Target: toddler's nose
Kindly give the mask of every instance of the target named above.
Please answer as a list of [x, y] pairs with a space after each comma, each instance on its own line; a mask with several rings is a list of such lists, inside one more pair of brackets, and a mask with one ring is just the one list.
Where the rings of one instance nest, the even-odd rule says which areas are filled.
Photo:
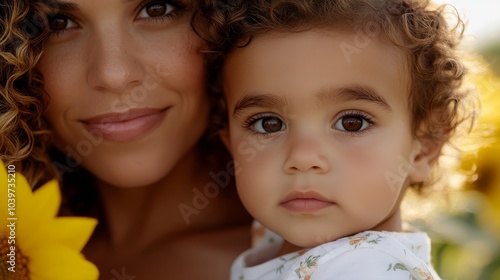
[[329, 163], [325, 155], [321, 151], [320, 145], [315, 141], [311, 139], [305, 139], [293, 142], [290, 147], [283, 167], [285, 172], [286, 173], [291, 174], [307, 172], [321, 173], [325, 173], [329, 171]]

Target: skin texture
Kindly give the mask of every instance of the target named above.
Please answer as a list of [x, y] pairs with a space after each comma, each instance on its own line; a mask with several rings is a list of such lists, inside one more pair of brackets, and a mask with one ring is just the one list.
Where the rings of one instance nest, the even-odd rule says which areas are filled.
[[[422, 180], [427, 174], [431, 161], [428, 155], [422, 152], [420, 142], [412, 136], [407, 100], [409, 84], [409, 75], [403, 55], [386, 43], [373, 38], [362, 51], [348, 57], [339, 46], [346, 42], [352, 42], [355, 34], [325, 30], [313, 30], [298, 33], [282, 34], [268, 34], [255, 38], [247, 47], [234, 50], [229, 56], [224, 69], [224, 86], [228, 103], [229, 125], [227, 130], [220, 131], [238, 166], [236, 176], [237, 189], [243, 204], [255, 219], [282, 236], [294, 246], [310, 247], [365, 230], [402, 231], [399, 205], [410, 180]], [[361, 93], [368, 88], [374, 93], [370, 98]]]
[[[201, 207], [196, 208], [197, 212], [186, 219], [179, 210], [181, 203], [193, 207], [197, 191], [204, 193], [204, 186], [214, 181], [209, 172], [217, 173], [227, 167], [206, 166], [196, 149], [197, 143], [207, 126], [209, 108], [204, 85], [204, 63], [202, 55], [196, 51], [201, 41], [191, 30], [189, 23], [193, 1], [183, 1], [184, 8], [179, 8], [162, 1], [154, 3], [167, 8], [164, 13], [152, 18], [148, 12], [151, 5], [136, 1], [106, 0], [74, 0], [65, 2], [74, 5], [74, 10], [53, 9], [59, 21], [52, 20], [52, 26], [62, 30], [51, 35], [45, 44], [44, 56], [38, 67], [44, 77], [46, 90], [51, 99], [45, 116], [52, 130], [54, 145], [73, 160], [90, 171], [96, 178], [105, 216], [84, 251], [85, 255], [99, 266], [102, 279], [116, 278], [125, 269], [127, 275], [142, 279], [163, 279], [167, 275], [174, 279], [228, 279], [230, 263], [238, 254], [249, 246], [249, 220], [230, 186]], [[104, 137], [101, 131], [86, 127], [86, 120], [108, 113], [123, 113], [126, 119], [132, 109], [158, 109], [164, 112], [151, 128], [130, 139], [118, 141]], [[100, 125], [107, 125], [106, 121], [100, 121]]]

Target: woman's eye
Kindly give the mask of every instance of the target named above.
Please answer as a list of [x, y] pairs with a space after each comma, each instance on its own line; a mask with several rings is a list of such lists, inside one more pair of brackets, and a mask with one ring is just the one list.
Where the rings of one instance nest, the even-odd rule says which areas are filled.
[[140, 18], [149, 18], [160, 17], [169, 14], [174, 10], [174, 6], [166, 3], [164, 2], [155, 2], [147, 5], [141, 10], [138, 16]]
[[49, 16], [48, 22], [49, 28], [52, 31], [60, 31], [76, 27], [77, 25], [74, 21], [68, 18], [67, 16], [59, 14], [55, 14], [57, 15]]
[[284, 123], [279, 118], [275, 117], [265, 117], [259, 119], [253, 123], [251, 127], [256, 131], [259, 133], [266, 134], [278, 132], [283, 130], [286, 128]]
[[339, 130], [344, 131], [351, 132], [355, 132], [363, 130], [367, 128], [370, 124], [371, 123], [364, 118], [365, 117], [359, 116], [349, 115], [347, 116], [342, 117], [335, 123], [334, 127]]

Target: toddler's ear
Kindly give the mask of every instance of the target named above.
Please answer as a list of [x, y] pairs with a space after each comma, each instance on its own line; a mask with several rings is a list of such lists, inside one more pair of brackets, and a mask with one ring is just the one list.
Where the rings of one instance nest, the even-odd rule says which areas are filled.
[[220, 139], [224, 144], [231, 155], [232, 157], [232, 152], [230, 138], [229, 130], [227, 126], [225, 126], [218, 131]]
[[442, 145], [434, 143], [427, 143], [415, 140], [414, 142], [414, 146], [411, 157], [412, 163], [412, 167], [410, 174], [409, 173], [411, 182], [422, 182], [428, 179], [430, 175], [433, 166], [439, 157], [441, 153]]

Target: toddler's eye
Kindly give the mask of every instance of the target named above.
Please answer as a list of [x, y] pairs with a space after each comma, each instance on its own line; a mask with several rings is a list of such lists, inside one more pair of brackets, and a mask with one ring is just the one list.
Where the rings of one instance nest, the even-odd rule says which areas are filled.
[[164, 2], [154, 2], [145, 6], [140, 12], [138, 16], [140, 18], [149, 18], [160, 17], [169, 14], [175, 9], [173, 5], [168, 4]]
[[285, 124], [279, 118], [275, 117], [264, 117], [257, 120], [251, 125], [253, 129], [259, 133], [266, 134], [273, 133], [281, 131], [285, 129]]
[[73, 28], [77, 26], [75, 22], [67, 17], [67, 16], [60, 14], [57, 14], [49, 16], [48, 21], [49, 29], [52, 31], [61, 31], [67, 29]]
[[344, 131], [351, 132], [355, 132], [363, 130], [367, 128], [370, 124], [364, 117], [360, 116], [350, 115], [348, 115], [341, 118], [335, 123], [334, 127], [339, 130]]

